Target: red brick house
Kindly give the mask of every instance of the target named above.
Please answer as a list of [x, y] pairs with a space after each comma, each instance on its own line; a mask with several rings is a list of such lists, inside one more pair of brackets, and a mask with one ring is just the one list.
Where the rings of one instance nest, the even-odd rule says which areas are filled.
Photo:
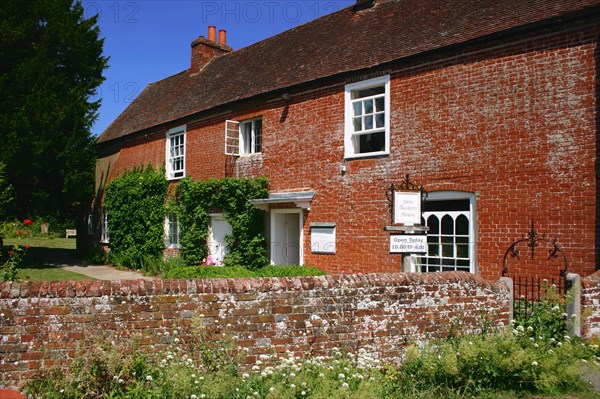
[[[487, 277], [499, 277], [506, 248], [529, 230], [532, 219], [537, 230], [558, 241], [567, 256], [570, 270], [587, 276], [597, 269], [600, 247], [598, 211], [598, 124], [600, 1], [584, 0], [450, 0], [428, 1], [398, 0], [358, 0], [355, 5], [236, 51], [226, 45], [224, 33], [209, 29], [208, 39], [201, 37], [192, 42], [191, 68], [149, 85], [98, 139], [97, 192], [118, 172], [143, 164], [166, 165], [168, 178], [174, 183], [186, 175], [194, 179], [266, 176], [270, 183], [270, 197], [252, 202], [267, 214], [265, 229], [272, 263], [314, 265], [332, 272], [402, 271], [401, 254], [390, 253], [390, 211], [386, 193], [392, 183], [400, 183], [406, 175], [429, 192], [423, 207], [423, 223], [428, 226], [428, 253], [416, 260], [422, 271], [465, 270]], [[229, 229], [222, 216], [212, 215], [210, 244], [219, 244]], [[520, 267], [520, 273], [548, 275], [529, 264]]]

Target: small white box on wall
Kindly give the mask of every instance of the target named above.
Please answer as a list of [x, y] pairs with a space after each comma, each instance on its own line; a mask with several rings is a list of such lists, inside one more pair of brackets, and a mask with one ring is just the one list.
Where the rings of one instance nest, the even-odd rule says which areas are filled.
[[327, 222], [310, 223], [311, 243], [311, 253], [332, 254], [336, 254], [336, 224]]

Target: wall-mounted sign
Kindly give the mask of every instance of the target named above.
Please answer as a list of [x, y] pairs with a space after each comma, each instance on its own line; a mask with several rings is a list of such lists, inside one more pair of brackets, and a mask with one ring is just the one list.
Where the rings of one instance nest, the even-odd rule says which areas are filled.
[[398, 191], [394, 193], [394, 224], [415, 225], [419, 225], [421, 222], [421, 192], [404, 192]]
[[390, 235], [390, 253], [427, 253], [427, 235]]

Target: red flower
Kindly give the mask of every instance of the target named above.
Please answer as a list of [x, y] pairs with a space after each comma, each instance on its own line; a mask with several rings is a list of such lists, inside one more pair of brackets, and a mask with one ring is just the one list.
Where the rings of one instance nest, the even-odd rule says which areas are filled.
[[22, 231], [21, 230], [17, 230], [16, 233], [17, 235], [21, 235], [22, 233]]
[[30, 245], [25, 245], [25, 248], [28, 249], [30, 248]]
[[6, 253], [9, 253], [7, 254], [11, 256], [14, 255], [14, 251], [12, 250], [10, 250]]
[[24, 221], [23, 219], [23, 223], [28, 226], [32, 225], [33, 222], [29, 219], [25, 219]]

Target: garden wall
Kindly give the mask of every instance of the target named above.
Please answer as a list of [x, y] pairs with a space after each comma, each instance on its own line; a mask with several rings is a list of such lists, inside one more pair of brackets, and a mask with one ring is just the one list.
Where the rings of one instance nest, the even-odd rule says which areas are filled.
[[76, 354], [80, 347], [103, 338], [138, 337], [142, 348], [157, 350], [174, 338], [172, 332], [177, 326], [182, 343], [186, 341], [192, 320], [200, 320], [211, 342], [226, 333], [232, 337], [238, 350], [245, 351], [247, 362], [252, 362], [262, 353], [327, 354], [334, 346], [354, 351], [361, 347], [382, 359], [397, 359], [405, 345], [443, 336], [460, 321], [466, 330], [476, 330], [488, 322], [495, 325], [508, 323], [509, 289], [499, 281], [492, 282], [475, 275], [459, 272], [429, 274], [382, 274], [279, 278], [128, 281], [46, 282], [2, 283], [0, 294], [0, 380], [6, 385], [22, 385], [38, 371]]
[[596, 337], [600, 337], [600, 271], [597, 271], [596, 273], [581, 279], [581, 312], [583, 317], [582, 326], [582, 335], [589, 338]]

